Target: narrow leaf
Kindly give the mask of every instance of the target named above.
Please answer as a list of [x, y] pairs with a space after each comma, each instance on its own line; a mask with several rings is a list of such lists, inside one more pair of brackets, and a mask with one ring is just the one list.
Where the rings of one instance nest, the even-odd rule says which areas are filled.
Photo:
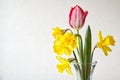
[[90, 75], [90, 71], [91, 67], [90, 68], [91, 56], [91, 31], [90, 26], [88, 26], [85, 36], [84, 50], [84, 68], [85, 74], [84, 72], [85, 80], [87, 80], [88, 76]]
[[88, 26], [85, 36], [84, 51], [84, 59], [85, 63], [89, 63], [90, 62], [91, 52], [91, 31], [90, 26]]

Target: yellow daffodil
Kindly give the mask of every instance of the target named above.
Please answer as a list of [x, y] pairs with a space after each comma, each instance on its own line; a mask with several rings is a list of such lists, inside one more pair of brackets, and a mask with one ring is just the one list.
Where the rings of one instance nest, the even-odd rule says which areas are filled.
[[114, 36], [108, 35], [107, 37], [103, 38], [102, 33], [100, 30], [98, 34], [99, 42], [97, 42], [97, 47], [102, 49], [102, 50], [106, 56], [108, 55], [108, 51], [111, 52], [112, 51], [109, 46], [114, 46], [115, 45], [115, 41], [113, 37]]
[[56, 57], [57, 59], [61, 64], [56, 65], [57, 68], [60, 73], [64, 73], [63, 72], [65, 69], [67, 73], [71, 75], [72, 75], [71, 68], [71, 66], [68, 60], [64, 58], [62, 58], [59, 56]]
[[56, 39], [63, 35], [63, 30], [61, 28], [57, 27], [53, 28], [52, 36], [53, 34], [54, 38]]
[[64, 53], [69, 56], [70, 54], [71, 56], [72, 51], [76, 48], [77, 44], [76, 36], [73, 34], [69, 32], [66, 32], [66, 33], [61, 36], [61, 37], [56, 39], [54, 42], [54, 47], [53, 45], [54, 51], [55, 53], [59, 55], [63, 54]]

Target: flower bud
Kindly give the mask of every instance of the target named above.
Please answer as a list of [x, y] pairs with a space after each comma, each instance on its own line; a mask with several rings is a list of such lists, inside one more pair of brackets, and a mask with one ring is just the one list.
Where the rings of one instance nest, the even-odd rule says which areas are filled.
[[75, 7], [71, 8], [69, 15], [69, 23], [72, 28], [78, 30], [83, 27], [86, 17], [88, 13], [88, 11], [83, 11], [83, 10], [80, 6], [76, 5]]

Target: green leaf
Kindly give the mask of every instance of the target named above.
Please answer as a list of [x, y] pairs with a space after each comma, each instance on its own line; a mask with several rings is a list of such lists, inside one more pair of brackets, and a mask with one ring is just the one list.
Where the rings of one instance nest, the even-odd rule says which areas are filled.
[[91, 31], [90, 26], [88, 26], [85, 36], [84, 50], [84, 68], [85, 74], [84, 72], [85, 80], [87, 80], [87, 79], [90, 74], [90, 68], [91, 70], [89, 62], [90, 64], [91, 61]]
[[85, 63], [89, 63], [90, 62], [91, 52], [91, 30], [89, 25], [86, 31], [85, 37], [84, 50], [84, 59]]

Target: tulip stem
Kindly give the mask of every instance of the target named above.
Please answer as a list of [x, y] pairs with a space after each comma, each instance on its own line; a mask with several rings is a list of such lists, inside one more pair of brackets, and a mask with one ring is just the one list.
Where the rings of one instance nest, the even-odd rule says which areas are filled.
[[80, 34], [79, 35], [79, 30], [77, 30], [78, 40], [78, 48], [77, 49], [79, 57], [81, 63], [83, 63], [83, 47], [82, 38]]
[[81, 35], [79, 34], [79, 30], [77, 30], [77, 34], [78, 38], [77, 37], [78, 45], [77, 49], [80, 62], [81, 66], [82, 64], [81, 69], [81, 77], [82, 75], [81, 80], [84, 80], [84, 67], [83, 63], [84, 65], [83, 54], [83, 44]]
[[78, 73], [80, 76], [81, 80], [84, 80], [83, 72], [83, 68], [81, 68], [82, 63], [80, 66], [80, 63], [79, 63], [75, 53], [73, 50], [73, 53], [75, 60], [77, 64], [76, 65], [79, 73]]

